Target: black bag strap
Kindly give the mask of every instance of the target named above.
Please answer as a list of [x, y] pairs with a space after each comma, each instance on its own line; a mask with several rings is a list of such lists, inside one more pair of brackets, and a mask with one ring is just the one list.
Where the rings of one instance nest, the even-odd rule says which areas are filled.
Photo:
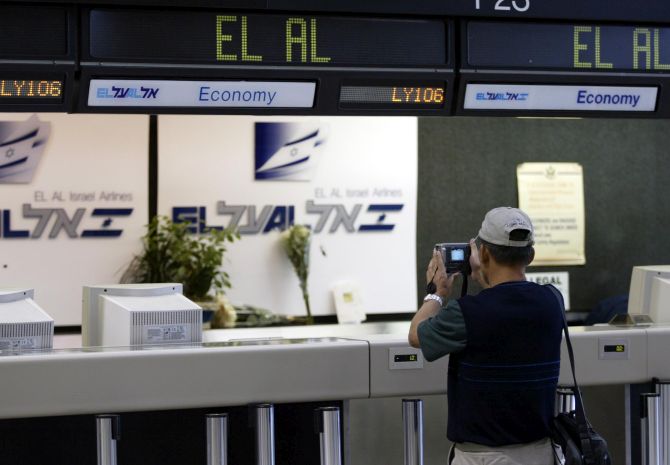
[[590, 434], [591, 427], [586, 417], [582, 396], [576, 377], [574, 355], [565, 314], [565, 310], [563, 298], [560, 292], [555, 286], [548, 284], [547, 286], [555, 296], [559, 304], [560, 309], [563, 322], [563, 331], [565, 336], [571, 368], [574, 386], [572, 387], [575, 398], [575, 417], [577, 424], [585, 462], [586, 465], [594, 464], [595, 460], [593, 451], [590, 440]]

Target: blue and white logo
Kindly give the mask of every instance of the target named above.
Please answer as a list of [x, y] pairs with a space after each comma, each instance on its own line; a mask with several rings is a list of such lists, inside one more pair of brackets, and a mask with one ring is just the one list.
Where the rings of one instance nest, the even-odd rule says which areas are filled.
[[481, 101], [524, 101], [528, 100], [529, 93], [509, 92], [478, 92], [476, 95], [476, 100]]
[[112, 86], [110, 87], [101, 87], [96, 89], [96, 97], [99, 99], [157, 99], [160, 88], [154, 87], [148, 87], [140, 86], [139, 88], [131, 87]]
[[270, 123], [255, 123], [255, 180], [275, 180], [308, 181], [312, 179], [327, 138], [326, 127], [317, 123], [287, 123], [274, 122]]
[[81, 229], [82, 221], [87, 211], [87, 208], [77, 208], [71, 216], [64, 208], [33, 207], [29, 202], [22, 205], [20, 216], [24, 219], [38, 220], [33, 229], [22, 229], [14, 227], [12, 219], [16, 217], [10, 209], [0, 209], [0, 239], [38, 239], [48, 235], [48, 239], [54, 239], [64, 233], [68, 237], [73, 239], [80, 238], [116, 238], [122, 235], [124, 229], [114, 227], [118, 222], [114, 223], [114, 219], [132, 216], [133, 208], [93, 208], [90, 217], [94, 220], [99, 221], [97, 229]]
[[32, 180], [47, 143], [51, 127], [50, 123], [39, 121], [38, 115], [33, 115], [26, 121], [19, 122], [11, 121], [0, 121], [0, 184], [15, 183], [30, 183]]
[[464, 105], [464, 109], [485, 110], [514, 110], [518, 111], [539, 110], [605, 111], [636, 112], [651, 112], [655, 110], [658, 92], [658, 87], [585, 86], [564, 85], [474, 84], [467, 84]]

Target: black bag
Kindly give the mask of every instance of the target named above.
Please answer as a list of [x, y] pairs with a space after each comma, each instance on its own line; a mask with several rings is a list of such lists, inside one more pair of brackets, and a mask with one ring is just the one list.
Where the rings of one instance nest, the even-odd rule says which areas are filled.
[[563, 317], [563, 330], [565, 335], [574, 383], [573, 391], [575, 399], [575, 411], [568, 413], [562, 413], [555, 417], [552, 425], [551, 438], [553, 442], [561, 447], [566, 461], [561, 462], [557, 456], [556, 465], [611, 465], [611, 461], [606, 440], [594, 431], [585, 414], [581, 392], [576, 379], [574, 357], [565, 314], [562, 297], [557, 289], [553, 285], [548, 285], [559, 301]]

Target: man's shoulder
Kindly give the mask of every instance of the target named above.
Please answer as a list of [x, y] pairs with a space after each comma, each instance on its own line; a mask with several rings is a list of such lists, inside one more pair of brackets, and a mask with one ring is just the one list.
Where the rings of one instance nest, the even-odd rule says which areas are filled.
[[466, 312], [479, 309], [483, 309], [502, 304], [513, 307], [527, 305], [537, 306], [538, 304], [545, 308], [557, 309], [559, 306], [559, 302], [551, 289], [547, 286], [528, 281], [515, 281], [500, 284], [483, 290], [479, 294], [463, 296], [458, 301], [461, 310]]

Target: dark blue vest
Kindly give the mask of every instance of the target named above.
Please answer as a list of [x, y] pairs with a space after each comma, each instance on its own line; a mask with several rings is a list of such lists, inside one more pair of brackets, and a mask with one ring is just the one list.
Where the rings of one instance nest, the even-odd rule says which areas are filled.
[[547, 437], [554, 412], [554, 401], [560, 366], [560, 350], [562, 334], [562, 315], [556, 296], [546, 287], [525, 281], [504, 283], [483, 291], [475, 296], [466, 296], [458, 300], [464, 316], [467, 337], [466, 347], [462, 352], [450, 355], [448, 379], [448, 438], [453, 442], [470, 442], [491, 446], [527, 443]]

